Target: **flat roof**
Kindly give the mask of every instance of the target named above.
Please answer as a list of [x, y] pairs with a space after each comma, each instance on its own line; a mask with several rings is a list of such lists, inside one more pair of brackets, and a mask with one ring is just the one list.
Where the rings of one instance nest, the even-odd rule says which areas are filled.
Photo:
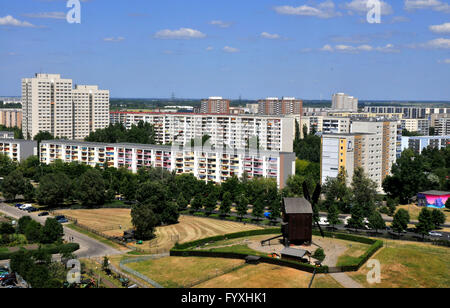
[[123, 111], [110, 111], [110, 115], [123, 114], [147, 115], [174, 116], [199, 116], [222, 117], [233, 117], [256, 118], [254, 117], [263, 118], [290, 118], [286, 115], [271, 115], [249, 114], [236, 114], [214, 113], [185, 113], [187, 112], [179, 113], [159, 112], [155, 112], [147, 111], [149, 112]]
[[263, 150], [247, 149], [241, 149], [228, 148], [224, 149], [219, 147], [206, 147], [174, 146], [160, 145], [144, 144], [122, 143], [108, 143], [86, 142], [79, 141], [59, 140], [46, 140], [41, 142], [41, 144], [47, 144], [64, 145], [71, 146], [94, 147], [121, 147], [128, 148], [126, 147], [134, 148], [151, 149], [165, 151], [173, 151], [171, 150], [181, 151], [214, 152], [226, 154], [231, 154], [235, 153], [238, 154], [245, 153], [262, 155], [271, 156], [289, 155], [295, 157], [295, 153], [291, 152], [283, 152]]
[[450, 195], [450, 192], [439, 191], [435, 191], [433, 190], [431, 191], [421, 192], [418, 194], [428, 195], [432, 195], [441, 196]]
[[309, 253], [305, 250], [298, 249], [292, 248], [284, 248], [281, 252], [282, 255], [291, 256], [295, 257], [302, 258]]

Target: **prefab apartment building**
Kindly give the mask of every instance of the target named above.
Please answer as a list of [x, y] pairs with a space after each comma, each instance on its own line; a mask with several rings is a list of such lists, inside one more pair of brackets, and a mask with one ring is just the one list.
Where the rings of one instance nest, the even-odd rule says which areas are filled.
[[40, 147], [40, 159], [42, 163], [50, 164], [57, 160], [65, 162], [76, 162], [94, 167], [98, 165], [104, 167], [125, 168], [136, 173], [138, 169], [152, 167], [159, 167], [177, 174], [192, 174], [200, 180], [211, 181], [217, 183], [221, 183], [234, 176], [242, 177], [246, 173], [249, 179], [259, 177], [273, 178], [280, 188], [284, 188], [288, 178], [295, 174], [295, 153], [236, 149], [218, 149], [202, 147], [186, 147], [136, 144], [115, 144], [93, 143], [59, 140], [53, 141], [42, 141]]

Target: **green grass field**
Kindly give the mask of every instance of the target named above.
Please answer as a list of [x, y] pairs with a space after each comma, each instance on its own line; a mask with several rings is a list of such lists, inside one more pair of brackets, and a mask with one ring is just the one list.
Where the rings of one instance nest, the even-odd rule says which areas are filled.
[[382, 281], [381, 284], [371, 285], [367, 283], [366, 278], [369, 269], [365, 267], [361, 268], [358, 272], [348, 274], [354, 279], [366, 287], [373, 288], [446, 288], [450, 286], [450, 248], [434, 246], [429, 244], [387, 241], [385, 247], [371, 259], [380, 260], [381, 266]]

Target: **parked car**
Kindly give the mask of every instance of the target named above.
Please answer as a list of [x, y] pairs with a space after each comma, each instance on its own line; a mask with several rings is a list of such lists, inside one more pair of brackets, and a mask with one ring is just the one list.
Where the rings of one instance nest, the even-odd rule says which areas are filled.
[[69, 222], [66, 217], [61, 215], [62, 216], [56, 216], [55, 218], [58, 222], [62, 224], [65, 223]]
[[27, 209], [32, 207], [32, 205], [30, 204], [24, 204], [26, 205], [22, 205], [19, 209], [21, 210], [25, 210], [23, 211], [27, 210]]
[[434, 231], [430, 231], [432, 232], [429, 232], [429, 235], [433, 237], [440, 237], [444, 236], [440, 233]]
[[26, 208], [28, 209], [24, 210], [30, 213], [39, 211], [38, 210], [38, 209], [34, 207], [29, 207], [31, 208]]
[[22, 204], [16, 204], [15, 207], [18, 208], [22, 207], [24, 205]]
[[49, 213], [47, 212], [42, 212], [37, 215], [40, 217], [49, 216]]

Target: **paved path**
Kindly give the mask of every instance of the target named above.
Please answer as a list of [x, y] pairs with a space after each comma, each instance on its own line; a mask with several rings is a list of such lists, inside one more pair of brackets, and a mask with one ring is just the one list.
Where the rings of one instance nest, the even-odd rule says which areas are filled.
[[[123, 254], [123, 252], [115, 249], [109, 246], [87, 236], [71, 229], [64, 226], [65, 239], [73, 238], [73, 242], [80, 244], [80, 249], [74, 253], [80, 258], [99, 257], [107, 256]], [[0, 211], [9, 216], [16, 219], [19, 219], [24, 216], [29, 216], [43, 225], [48, 217], [40, 217], [35, 213], [31, 213], [25, 212], [13, 207], [7, 205], [1, 202], [0, 207]]]
[[340, 284], [345, 288], [365, 288], [351, 278], [345, 273], [335, 273], [333, 274], [328, 274], [330, 275]]

